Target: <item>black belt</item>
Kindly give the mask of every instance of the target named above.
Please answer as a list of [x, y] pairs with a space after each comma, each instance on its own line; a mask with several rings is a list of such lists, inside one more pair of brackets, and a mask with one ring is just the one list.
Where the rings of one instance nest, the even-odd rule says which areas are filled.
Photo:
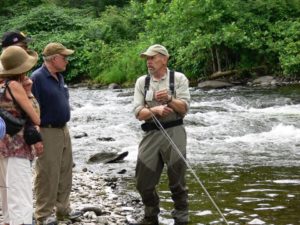
[[[183, 119], [180, 119], [176, 120], [168, 122], [160, 122], [163, 128], [166, 129], [172, 127], [178, 126], [183, 124]], [[142, 130], [147, 132], [148, 131], [154, 130], [158, 130], [161, 128], [159, 127], [154, 123], [146, 122], [141, 125]]]
[[42, 128], [62, 128], [67, 124], [65, 123], [63, 124], [49, 124], [41, 125]]

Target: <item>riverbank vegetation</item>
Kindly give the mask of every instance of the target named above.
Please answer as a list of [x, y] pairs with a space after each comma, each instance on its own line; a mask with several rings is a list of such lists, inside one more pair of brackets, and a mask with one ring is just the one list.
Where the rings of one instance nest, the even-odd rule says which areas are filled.
[[76, 54], [70, 59], [70, 64], [65, 79], [70, 82], [89, 81], [102, 84], [115, 83], [126, 85], [132, 85], [137, 77], [146, 72], [145, 62], [139, 57], [139, 53], [146, 49], [151, 44], [160, 43], [166, 46], [171, 54], [170, 67], [183, 72], [192, 80], [204, 80], [211, 76], [234, 73], [238, 77], [256, 76], [262, 73], [270, 73], [290, 79], [300, 79], [300, 2], [296, 0], [255, 0], [251, 1], [237, 0], [122, 0], [0, 0], [0, 32], [17, 29], [31, 36], [34, 40], [30, 46], [40, 53], [48, 42], [57, 41], [76, 50]]

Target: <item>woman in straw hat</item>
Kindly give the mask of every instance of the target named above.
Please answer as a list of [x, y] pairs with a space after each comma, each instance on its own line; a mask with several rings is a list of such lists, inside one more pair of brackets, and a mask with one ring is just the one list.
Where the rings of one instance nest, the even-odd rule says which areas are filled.
[[[2, 208], [5, 225], [32, 224], [33, 203], [32, 202], [32, 178], [30, 160], [32, 160], [34, 156], [30, 146], [27, 145], [23, 136], [23, 130], [12, 136], [6, 134], [3, 140], [0, 141], [0, 190], [2, 202]], [[22, 85], [28, 71], [32, 69], [36, 64], [39, 56], [35, 52], [30, 55], [23, 49], [18, 46], [10, 46], [3, 51], [0, 57], [0, 60], [3, 68], [0, 72], [0, 79], [4, 80], [2, 86], [7, 86], [11, 91], [15, 99], [17, 104], [15, 104], [9, 91], [4, 91], [3, 95], [0, 98], [0, 106], [11, 112], [16, 116], [21, 116], [22, 112], [25, 112], [34, 125], [40, 125], [40, 120], [39, 116], [33, 107]]]

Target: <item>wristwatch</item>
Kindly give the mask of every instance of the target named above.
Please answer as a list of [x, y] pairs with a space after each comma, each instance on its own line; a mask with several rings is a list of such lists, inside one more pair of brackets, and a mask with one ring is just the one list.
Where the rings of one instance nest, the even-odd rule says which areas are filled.
[[166, 103], [168, 104], [173, 101], [173, 97], [172, 94], [170, 98]]

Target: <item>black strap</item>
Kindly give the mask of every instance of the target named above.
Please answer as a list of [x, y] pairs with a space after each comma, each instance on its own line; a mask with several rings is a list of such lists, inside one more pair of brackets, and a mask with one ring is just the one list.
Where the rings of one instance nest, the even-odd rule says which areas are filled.
[[171, 89], [171, 94], [174, 95], [175, 93], [175, 88], [174, 75], [174, 71], [170, 71], [169, 85], [170, 91]]
[[[174, 95], [175, 93], [175, 83], [174, 72], [172, 69], [170, 72], [169, 83], [169, 87], [171, 91], [171, 94]], [[144, 93], [145, 99], [146, 97], [147, 91], [149, 90], [150, 84], [150, 78], [151, 78], [149, 74], [148, 73], [145, 79]]]
[[150, 82], [150, 76], [148, 73], [145, 79], [145, 84], [144, 88], [145, 98], [148, 90], [149, 90]]
[[5, 95], [6, 90], [7, 89], [9, 93], [12, 98], [13, 102], [21, 111], [21, 118], [25, 118], [26, 117], [26, 113], [24, 111], [20, 106], [16, 100], [13, 94], [12, 93], [12, 92], [9, 86], [9, 82], [10, 82], [9, 80], [5, 80], [5, 87], [4, 93]]
[[[183, 124], [183, 119], [179, 119], [177, 120], [176, 120], [168, 122], [161, 122], [162, 127], [165, 129], [181, 125]], [[153, 130], [158, 130], [161, 128], [157, 126], [156, 123], [150, 122], [146, 122], [141, 125], [142, 130], [147, 132]]]
[[19, 106], [14, 96], [11, 91], [10, 87], [9, 86], [9, 82], [11, 81], [7, 80], [5, 82], [5, 86], [4, 95], [5, 93], [6, 88], [7, 89], [9, 93], [12, 98], [13, 101], [15, 105]]

